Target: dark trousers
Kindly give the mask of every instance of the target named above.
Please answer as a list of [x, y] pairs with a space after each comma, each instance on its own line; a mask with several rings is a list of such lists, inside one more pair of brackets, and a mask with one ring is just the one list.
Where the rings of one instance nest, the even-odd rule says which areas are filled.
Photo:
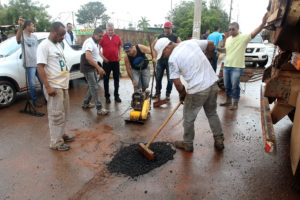
[[113, 62], [103, 63], [103, 68], [106, 74], [104, 77], [104, 84], [105, 94], [105, 98], [109, 98], [110, 97], [109, 90], [109, 79], [111, 72], [112, 71], [113, 71], [114, 87], [114, 94], [115, 98], [120, 96], [119, 95], [118, 91], [119, 89], [119, 83], [120, 69], [120, 65], [118, 61], [117, 62]]
[[218, 56], [216, 52], [214, 52], [214, 55], [212, 59], [212, 66], [214, 71], [216, 72], [217, 66]]
[[170, 94], [172, 89], [173, 81], [170, 77], [169, 70], [168, 59], [159, 59], [158, 62], [156, 74], [157, 78], [156, 87], [156, 94], [161, 94], [162, 85], [162, 81], [164, 73], [165, 69], [166, 70], [167, 78], [168, 82], [167, 83], [166, 94]]

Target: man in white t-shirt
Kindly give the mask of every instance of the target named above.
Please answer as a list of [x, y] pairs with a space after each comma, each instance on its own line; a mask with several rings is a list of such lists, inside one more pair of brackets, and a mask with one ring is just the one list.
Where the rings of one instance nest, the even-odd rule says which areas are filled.
[[[103, 106], [98, 96], [98, 85], [96, 73], [100, 74], [101, 75], [105, 75], [105, 72], [102, 67], [98, 65], [98, 61], [100, 56], [99, 52], [99, 48], [98, 44], [101, 40], [103, 36], [103, 32], [101, 28], [96, 28], [94, 31], [93, 36], [87, 39], [84, 43], [82, 49], [82, 53], [80, 63], [80, 70], [84, 75], [86, 79], [89, 86], [89, 88], [82, 105], [82, 108], [91, 108], [95, 106], [96, 104], [97, 114], [100, 115], [104, 115], [108, 114], [108, 112]], [[95, 105], [90, 103], [90, 102], [93, 97], [95, 104]]]
[[64, 151], [65, 150], [69, 150], [71, 147], [63, 142], [68, 142], [73, 141], [74, 138], [65, 134], [65, 126], [69, 109], [69, 96], [68, 92], [69, 84], [69, 68], [66, 62], [62, 47], [60, 43], [63, 41], [66, 31], [64, 25], [60, 22], [55, 22], [51, 24], [51, 28], [49, 38], [42, 41], [38, 47], [37, 54], [37, 58], [38, 72], [41, 78], [45, 88], [46, 93], [45, 94], [48, 102], [47, 105], [49, 125], [50, 135], [51, 140], [50, 144], [50, 148], [56, 150]]
[[[183, 124], [184, 128], [184, 132], [183, 141], [176, 141], [175, 144], [176, 148], [184, 149], [185, 151], [192, 152], [193, 150], [193, 142], [195, 133], [194, 126], [194, 122], [200, 109], [203, 107], [213, 134], [215, 142], [214, 145], [218, 151], [222, 151], [224, 148], [223, 142], [224, 138], [220, 121], [216, 111], [217, 105], [216, 101], [217, 97], [218, 87], [216, 83], [218, 79], [207, 58], [212, 56], [215, 49], [215, 47], [212, 41], [204, 40], [190, 40], [179, 43], [179, 44], [171, 42], [168, 38], [160, 38], [155, 45], [155, 49], [157, 53], [157, 60], [162, 56], [169, 59], [169, 63], [170, 77], [173, 81], [176, 88], [179, 93], [180, 101], [185, 103], [184, 104], [183, 116], [184, 120]], [[187, 89], [186, 91], [185, 86], [181, 83], [180, 76], [187, 82]]]

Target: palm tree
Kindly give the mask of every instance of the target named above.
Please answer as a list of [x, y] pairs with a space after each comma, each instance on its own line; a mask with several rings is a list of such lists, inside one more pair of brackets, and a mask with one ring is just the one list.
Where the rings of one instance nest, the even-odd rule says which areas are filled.
[[147, 27], [150, 26], [149, 21], [146, 17], [141, 17], [141, 18], [138, 22], [138, 26], [137, 26], [140, 30], [145, 31], [149, 28]]

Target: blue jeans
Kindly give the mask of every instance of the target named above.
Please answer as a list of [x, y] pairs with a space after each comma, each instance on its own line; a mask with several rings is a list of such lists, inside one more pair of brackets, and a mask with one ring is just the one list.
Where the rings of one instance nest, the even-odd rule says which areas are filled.
[[244, 68], [228, 67], [224, 66], [223, 71], [224, 80], [225, 88], [226, 95], [229, 97], [232, 97], [234, 102], [238, 102], [240, 97], [240, 78], [244, 71]]
[[162, 79], [164, 74], [164, 70], [166, 70], [168, 83], [167, 82], [166, 94], [170, 94], [172, 89], [173, 81], [170, 77], [169, 70], [168, 59], [167, 59], [162, 58], [158, 60], [158, 62], [156, 74], [157, 78], [156, 89], [156, 94], [160, 94], [161, 93], [162, 83]]
[[28, 75], [28, 81], [31, 97], [33, 102], [35, 102], [37, 101], [36, 86], [36, 77], [37, 77], [41, 86], [41, 88], [43, 95], [44, 99], [46, 99], [44, 93], [43, 89], [43, 85], [39, 75], [37, 71], [37, 67], [26, 67], [27, 77]]
[[96, 76], [96, 72], [86, 72], [88, 73], [84, 73], [84, 75], [87, 81], [89, 88], [87, 93], [83, 102], [83, 104], [88, 105], [93, 97], [95, 104], [97, 110], [100, 110], [102, 108], [102, 104], [100, 100], [99, 101], [98, 92], [98, 85]]

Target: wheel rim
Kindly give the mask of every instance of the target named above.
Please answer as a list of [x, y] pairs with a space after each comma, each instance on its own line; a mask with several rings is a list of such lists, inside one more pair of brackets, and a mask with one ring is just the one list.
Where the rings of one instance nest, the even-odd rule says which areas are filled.
[[14, 97], [14, 93], [13, 89], [10, 85], [2, 84], [4, 85], [0, 85], [0, 105], [4, 106], [9, 104], [11, 101], [12, 103], [12, 101]]

